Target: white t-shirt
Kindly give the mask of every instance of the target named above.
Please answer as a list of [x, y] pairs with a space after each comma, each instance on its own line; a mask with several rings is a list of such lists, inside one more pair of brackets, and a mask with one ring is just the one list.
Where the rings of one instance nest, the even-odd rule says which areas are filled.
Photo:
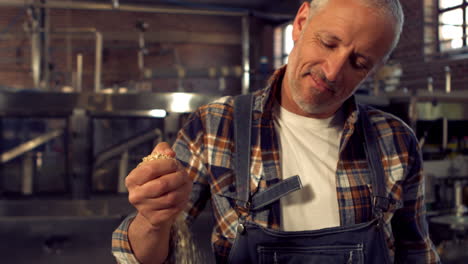
[[291, 193], [280, 199], [281, 211], [281, 228], [285, 231], [293, 231], [314, 230], [329, 227], [335, 227], [340, 225], [340, 220], [336, 187], [336, 170], [339, 157], [339, 145], [344, 123], [344, 118], [341, 109], [332, 117], [325, 119], [317, 119], [301, 116], [288, 111], [277, 103], [274, 112], [274, 124], [278, 136], [280, 149], [280, 159], [283, 179], [296, 175], [300, 176], [304, 188]]

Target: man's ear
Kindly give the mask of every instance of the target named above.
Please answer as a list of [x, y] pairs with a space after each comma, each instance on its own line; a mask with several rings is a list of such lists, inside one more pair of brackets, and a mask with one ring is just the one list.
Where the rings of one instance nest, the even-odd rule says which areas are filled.
[[306, 25], [307, 20], [309, 16], [310, 8], [310, 3], [307, 1], [303, 3], [298, 11], [294, 20], [293, 27], [292, 37], [294, 42], [298, 40], [300, 35], [302, 31]]

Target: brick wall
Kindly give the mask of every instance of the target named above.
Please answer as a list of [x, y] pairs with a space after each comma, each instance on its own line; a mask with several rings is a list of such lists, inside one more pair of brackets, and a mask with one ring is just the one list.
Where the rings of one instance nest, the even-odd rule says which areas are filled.
[[0, 25], [0, 86], [5, 86], [13, 88], [29, 88], [33, 86], [32, 77], [30, 69], [30, 43], [28, 35], [23, 33], [23, 22], [25, 21], [24, 10], [17, 8], [1, 8]]
[[[94, 28], [103, 33], [104, 39], [102, 81], [104, 87], [123, 86], [131, 88], [140, 77], [137, 57], [139, 32], [135, 25], [140, 20], [147, 22], [150, 26], [145, 34], [147, 48], [149, 53], [145, 58], [145, 66], [149, 68], [162, 68], [173, 67], [177, 64], [189, 68], [202, 68], [241, 65], [242, 60], [241, 37], [241, 18], [232, 17], [138, 13], [115, 11], [94, 11], [66, 10], [50, 9], [50, 23], [52, 31], [61, 31], [65, 28]], [[8, 34], [0, 36], [0, 86], [12, 88], [33, 88], [33, 84], [30, 63], [30, 43], [29, 36], [25, 34], [22, 25], [26, 19], [23, 8], [7, 8], [1, 7], [0, 33], [16, 18], [17, 23], [8, 29]], [[50, 65], [51, 69], [49, 90], [59, 90], [65, 85], [72, 85], [72, 73], [76, 71], [76, 57], [78, 53], [83, 54], [83, 89], [92, 91], [94, 86], [95, 43], [93, 34], [50, 34]], [[181, 84], [185, 92], [207, 92], [218, 93], [219, 79], [200, 78], [184, 79], [180, 82], [174, 77], [151, 81], [152, 91], [170, 92], [175, 91]], [[240, 78], [226, 78], [226, 93], [235, 93], [240, 91]]]
[[[214, 16], [159, 14], [106, 11], [50, 10], [50, 27], [56, 31], [65, 28], [95, 28], [104, 34], [104, 44], [102, 82], [105, 87], [120, 86], [133, 87], [140, 76], [137, 65], [138, 39], [138, 31], [135, 26], [138, 19], [149, 23], [149, 30], [145, 33], [149, 54], [145, 59], [146, 66], [152, 68], [167, 68], [179, 64], [185, 67], [197, 68], [204, 67], [242, 65], [241, 30], [241, 19], [237, 17], [220, 17]], [[400, 42], [391, 59], [401, 63], [403, 70], [401, 86], [411, 89], [421, 89], [426, 87], [426, 81], [429, 76], [433, 76], [435, 89], [444, 89], [445, 74], [444, 67], [449, 65], [452, 71], [453, 89], [466, 89], [468, 81], [468, 59], [442, 59], [426, 60], [424, 56], [424, 6], [433, 0], [403, 0], [402, 4], [406, 15], [406, 22]], [[2, 8], [0, 19], [0, 60], [0, 86], [16, 88], [33, 88], [31, 69], [29, 36], [23, 32], [23, 24], [26, 19], [24, 8]], [[83, 89], [92, 91], [94, 86], [94, 40], [91, 34], [74, 35], [54, 34], [51, 38], [50, 60], [52, 69], [49, 90], [59, 90], [63, 85], [72, 85], [72, 72], [76, 71], [76, 54], [83, 53], [84, 65]], [[258, 18], [252, 18], [251, 31], [252, 37], [251, 54], [252, 68], [256, 74], [252, 78], [252, 86], [254, 90], [263, 87], [265, 83], [264, 77], [260, 74], [260, 57], [267, 56], [270, 72], [273, 62], [273, 34], [274, 24]], [[175, 78], [168, 78], [151, 81], [152, 90], [164, 92], [176, 91], [181, 84], [185, 91], [218, 93], [219, 80], [206, 78], [186, 79], [179, 81]], [[239, 93], [241, 85], [240, 78], [227, 78], [225, 93]], [[17, 22], [6, 29], [13, 21]]]
[[450, 66], [452, 75], [452, 90], [468, 90], [468, 58], [460, 56], [456, 58], [425, 59], [424, 48], [424, 39], [431, 39], [431, 36], [425, 36], [424, 25], [424, 8], [428, 8], [434, 12], [435, 10], [429, 6], [433, 4], [433, 0], [403, 0], [401, 1], [406, 17], [406, 21], [400, 42], [392, 57], [396, 61], [400, 61], [403, 68], [403, 73], [401, 86], [411, 89], [425, 89], [427, 86], [427, 78], [431, 76], [434, 80], [434, 89], [445, 90], [445, 66]]

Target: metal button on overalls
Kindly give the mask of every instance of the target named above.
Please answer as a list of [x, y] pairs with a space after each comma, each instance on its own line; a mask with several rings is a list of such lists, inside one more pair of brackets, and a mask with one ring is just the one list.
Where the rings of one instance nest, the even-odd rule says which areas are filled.
[[242, 235], [245, 231], [245, 228], [243, 224], [238, 224], [237, 228], [237, 232]]

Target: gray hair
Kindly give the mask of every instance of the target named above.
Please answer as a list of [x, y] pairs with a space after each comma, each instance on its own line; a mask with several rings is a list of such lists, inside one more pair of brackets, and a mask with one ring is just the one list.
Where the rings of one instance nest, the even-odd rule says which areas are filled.
[[[403, 27], [404, 21], [405, 20], [403, 10], [399, 0], [360, 0], [363, 4], [369, 7], [374, 8], [386, 15], [387, 15], [395, 19], [396, 23], [395, 37], [390, 49], [384, 57], [382, 62], [385, 63], [397, 45], [398, 44]], [[329, 0], [310, 0], [310, 10], [311, 10], [309, 18], [311, 18], [316, 12], [325, 7]]]

